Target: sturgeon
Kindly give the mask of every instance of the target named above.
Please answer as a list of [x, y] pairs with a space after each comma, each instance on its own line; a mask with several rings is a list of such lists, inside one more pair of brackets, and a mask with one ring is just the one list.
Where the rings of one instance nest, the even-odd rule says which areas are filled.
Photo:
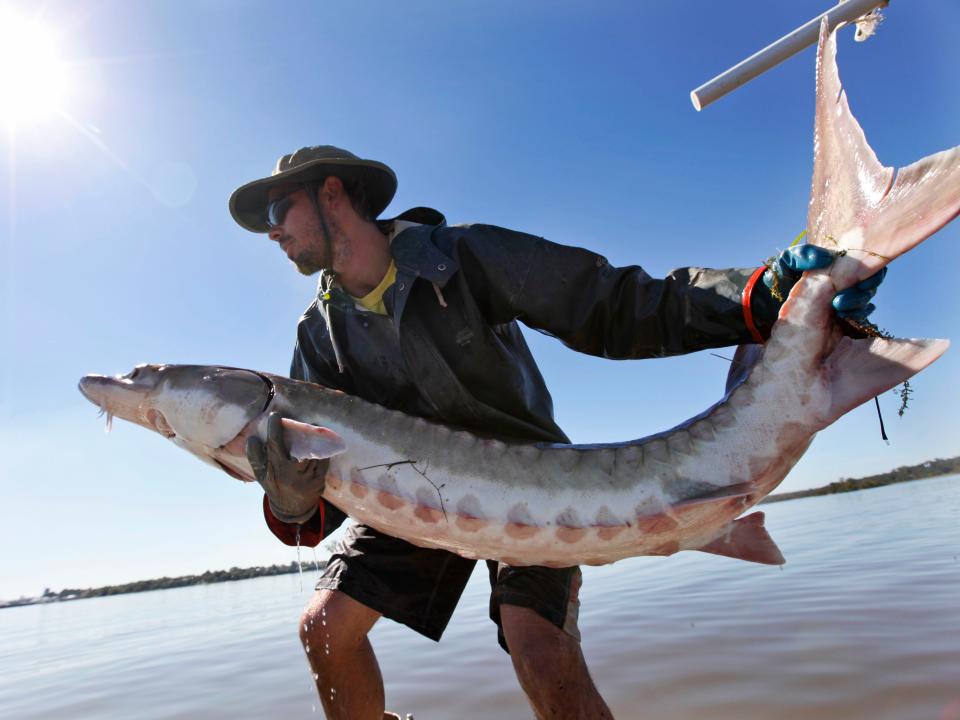
[[765, 346], [741, 346], [724, 397], [703, 413], [666, 432], [629, 442], [598, 446], [503, 442], [396, 412], [331, 389], [260, 372], [211, 366], [144, 365], [123, 376], [86, 375], [79, 384], [84, 395], [108, 413], [149, 428], [241, 481], [255, 479], [244, 452], [247, 437], [265, 437], [268, 413], [282, 413], [285, 438], [293, 458], [330, 458], [323, 497], [355, 519], [420, 546], [445, 549], [469, 558], [497, 559], [511, 565], [598, 565], [637, 555], [670, 555], [681, 550], [699, 550], [772, 565], [785, 561], [764, 528], [762, 512], [740, 516], [776, 488], [820, 431], [856, 406], [906, 380], [938, 358], [950, 344], [946, 340], [845, 338], [830, 308], [834, 294], [866, 278], [937, 231], [960, 213], [960, 147], [932, 155], [898, 171], [881, 166], [852, 114], [836, 68], [836, 40], [823, 23], [818, 44], [813, 184], [808, 217], [809, 241], [839, 252], [829, 269], [805, 273], [790, 292]]

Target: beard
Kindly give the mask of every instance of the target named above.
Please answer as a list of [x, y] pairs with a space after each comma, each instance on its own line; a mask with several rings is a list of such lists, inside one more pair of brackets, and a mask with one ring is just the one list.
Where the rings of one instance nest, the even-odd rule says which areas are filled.
[[298, 271], [305, 276], [310, 276], [322, 270], [333, 270], [333, 237], [339, 238], [337, 245], [339, 249], [345, 244], [342, 232], [334, 219], [328, 217], [321, 207], [317, 205], [317, 225], [310, 229], [310, 241], [307, 246], [291, 259]]
[[[306, 276], [312, 275], [324, 269], [329, 269], [332, 265], [328, 260], [325, 250], [326, 246], [325, 242], [322, 237], [317, 240], [311, 239], [311, 245], [303, 249], [293, 255], [288, 254], [289, 259], [300, 273]], [[293, 240], [287, 238], [280, 238], [280, 245]]]
[[304, 259], [303, 256], [299, 256], [293, 260], [293, 262], [298, 272], [305, 276], [310, 276], [317, 273], [322, 270], [329, 269], [322, 261], [311, 259]]

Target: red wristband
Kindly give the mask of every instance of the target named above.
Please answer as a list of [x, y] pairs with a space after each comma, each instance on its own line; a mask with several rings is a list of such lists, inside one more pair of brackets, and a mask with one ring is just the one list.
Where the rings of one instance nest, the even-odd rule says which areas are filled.
[[741, 300], [745, 324], [756, 344], [764, 344], [764, 339], [757, 328], [754, 321], [751, 305], [751, 298], [753, 289], [756, 283], [768, 267], [764, 265], [758, 268], [751, 276], [745, 286], [742, 293]]
[[[318, 511], [305, 522], [299, 526], [299, 544], [306, 547], [317, 547], [324, 537], [325, 523], [325, 503], [321, 500], [318, 504]], [[286, 523], [276, 518], [270, 509], [268, 498], [264, 494], [263, 503], [263, 512], [266, 523], [273, 534], [285, 544], [291, 546], [297, 545], [298, 525], [294, 523]]]

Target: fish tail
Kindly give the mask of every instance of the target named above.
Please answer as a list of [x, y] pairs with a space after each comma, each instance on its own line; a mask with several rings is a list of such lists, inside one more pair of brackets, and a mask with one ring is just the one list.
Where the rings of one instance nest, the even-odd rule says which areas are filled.
[[898, 170], [881, 165], [852, 112], [836, 66], [836, 33], [830, 33], [824, 22], [818, 48], [814, 175], [808, 219], [809, 240], [814, 244], [836, 250], [841, 254], [829, 271], [834, 285], [840, 291], [873, 275], [897, 257], [915, 247], [960, 214], [960, 146], [936, 153]]
[[845, 237], [838, 250], [843, 254], [830, 271], [836, 288], [845, 289], [871, 276], [901, 255], [911, 250], [936, 232], [960, 214], [960, 146], [927, 157], [899, 170], [888, 192], [869, 214], [860, 234], [854, 232]]

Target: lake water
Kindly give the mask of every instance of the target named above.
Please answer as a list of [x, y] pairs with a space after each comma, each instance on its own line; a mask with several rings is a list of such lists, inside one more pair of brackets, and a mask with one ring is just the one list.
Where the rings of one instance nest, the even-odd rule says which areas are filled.
[[[847, 494], [790, 501], [766, 506], [767, 526], [788, 560], [782, 570], [694, 552], [667, 558], [642, 558], [585, 571], [581, 623], [585, 653], [597, 684], [618, 718], [739, 720], [833, 718], [848, 720], [960, 720], [960, 475]], [[147, 720], [181, 718], [323, 718], [297, 637], [298, 615], [312, 591], [314, 572], [305, 570], [303, 580], [293, 575], [13, 609], [0, 610], [0, 717], [20, 720], [52, 718]], [[388, 709], [414, 713], [417, 720], [532, 717], [505, 654], [496, 646], [494, 626], [487, 620], [486, 573], [477, 570], [442, 642], [438, 645], [386, 620], [371, 635], [386, 680]]]

